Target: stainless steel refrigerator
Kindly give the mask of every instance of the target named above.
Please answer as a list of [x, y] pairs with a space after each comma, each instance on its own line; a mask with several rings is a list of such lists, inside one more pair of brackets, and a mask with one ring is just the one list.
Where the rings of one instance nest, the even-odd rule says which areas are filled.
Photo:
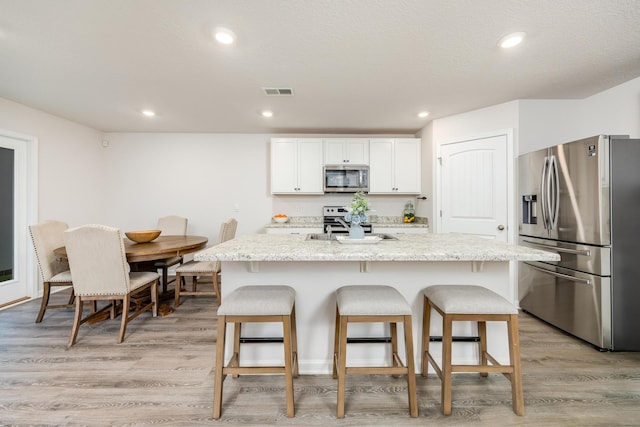
[[519, 244], [557, 252], [562, 260], [554, 263], [520, 262], [518, 270], [518, 289], [521, 308], [547, 322], [604, 350], [623, 351], [640, 351], [640, 140], [621, 136], [600, 135], [548, 148], [519, 156], [518, 164], [520, 216], [519, 233]]

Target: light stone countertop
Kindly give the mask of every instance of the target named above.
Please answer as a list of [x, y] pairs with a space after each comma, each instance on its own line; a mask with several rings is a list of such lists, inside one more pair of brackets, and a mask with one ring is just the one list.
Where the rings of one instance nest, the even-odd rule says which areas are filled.
[[[374, 231], [378, 228], [428, 228], [428, 223], [427, 218], [417, 217], [415, 222], [409, 223], [404, 223], [401, 216], [376, 216], [372, 215], [371, 220], [371, 224], [373, 225]], [[277, 223], [273, 221], [267, 225], [267, 228], [278, 228], [282, 229], [293, 228], [323, 228], [323, 219], [319, 216], [301, 216], [299, 217], [289, 217], [289, 221], [285, 223]]]
[[301, 234], [252, 234], [239, 237], [196, 253], [194, 259], [198, 261], [383, 261], [560, 261], [560, 256], [554, 253], [526, 247], [508, 244], [462, 234], [412, 234], [396, 235], [397, 241], [383, 241], [373, 244], [344, 244], [337, 241], [305, 241], [306, 236]]

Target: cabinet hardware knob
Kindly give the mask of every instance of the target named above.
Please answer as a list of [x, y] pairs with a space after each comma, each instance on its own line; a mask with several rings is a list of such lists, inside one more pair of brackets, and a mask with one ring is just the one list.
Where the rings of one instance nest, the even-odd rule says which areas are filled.
[[506, 228], [502, 225], [500, 225], [496, 228], [501, 231], [505, 229]]

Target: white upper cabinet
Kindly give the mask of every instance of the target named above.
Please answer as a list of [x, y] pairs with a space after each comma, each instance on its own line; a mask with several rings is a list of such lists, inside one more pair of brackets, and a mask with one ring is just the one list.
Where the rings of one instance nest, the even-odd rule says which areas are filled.
[[392, 139], [382, 138], [370, 139], [370, 194], [419, 194], [421, 190], [421, 140], [413, 138], [398, 138]]
[[340, 165], [344, 164], [359, 165], [369, 165], [369, 139], [365, 138], [350, 138], [346, 139], [336, 138], [324, 139], [325, 158], [323, 162], [327, 165]]
[[271, 138], [271, 194], [323, 194], [323, 140], [314, 138], [293, 139], [289, 138]]

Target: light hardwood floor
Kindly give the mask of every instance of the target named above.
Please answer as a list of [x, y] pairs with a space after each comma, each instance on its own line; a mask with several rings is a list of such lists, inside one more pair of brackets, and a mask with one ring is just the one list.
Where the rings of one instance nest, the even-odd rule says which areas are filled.
[[[221, 424], [253, 425], [392, 426], [432, 425], [437, 426], [593, 426], [640, 425], [640, 353], [603, 353], [525, 314], [521, 315], [521, 337], [526, 415], [521, 418], [512, 413], [508, 381], [497, 373], [481, 380], [476, 374], [456, 375], [453, 382], [453, 413], [448, 418], [440, 414], [440, 382], [435, 376], [417, 377], [420, 417], [411, 419], [408, 414], [405, 379], [384, 376], [348, 377], [346, 419], [335, 419], [337, 382], [329, 376], [302, 376], [295, 381], [296, 418], [287, 419], [283, 378], [279, 376], [248, 376], [225, 380], [222, 419], [211, 419], [214, 357], [216, 334], [215, 299], [210, 297], [187, 297], [175, 312], [165, 317], [153, 318], [147, 312], [131, 322], [124, 343], [116, 344], [120, 318], [81, 327], [76, 346], [66, 349], [73, 316], [72, 310], [49, 310], [41, 324], [35, 324], [39, 299], [0, 311], [0, 425], [158, 425], [187, 426]], [[66, 298], [66, 291], [51, 298]]]

